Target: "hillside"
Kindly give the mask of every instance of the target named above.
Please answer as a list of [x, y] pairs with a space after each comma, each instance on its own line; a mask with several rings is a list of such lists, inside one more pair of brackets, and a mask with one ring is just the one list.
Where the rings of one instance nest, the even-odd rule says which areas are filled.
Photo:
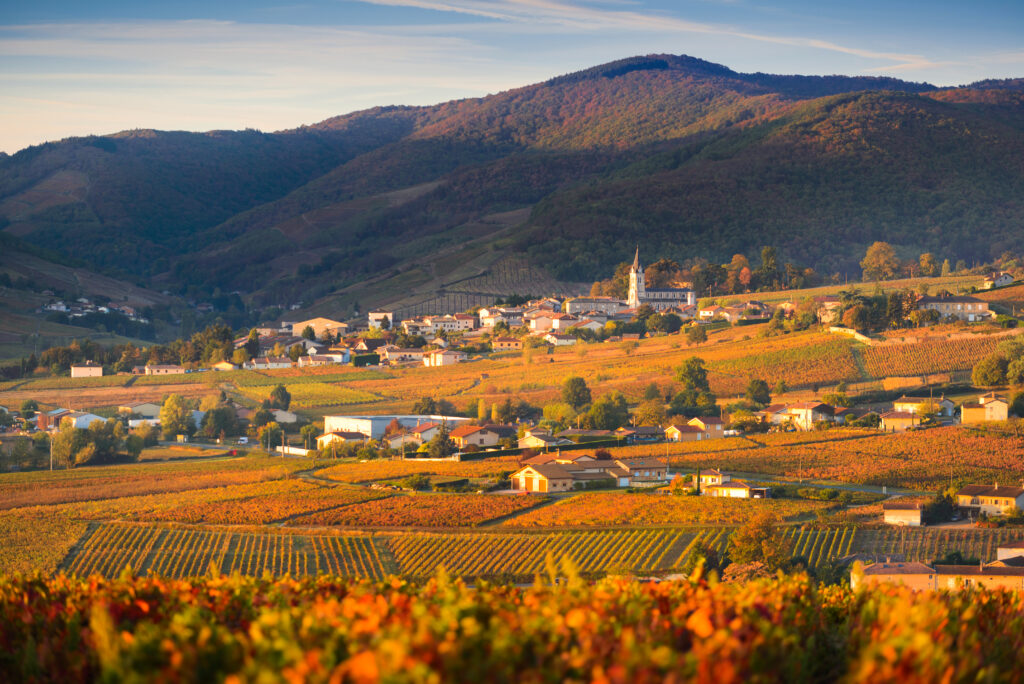
[[[513, 291], [524, 292], [533, 284], [568, 292], [608, 274], [639, 241], [651, 255], [724, 261], [737, 252], [753, 257], [763, 244], [776, 244], [782, 257], [831, 273], [855, 274], [864, 247], [876, 238], [892, 242], [908, 256], [927, 250], [950, 260], [986, 260], [1016, 246], [1015, 232], [1024, 218], [1024, 99], [1018, 81], [991, 81], [948, 90], [886, 78], [825, 77], [743, 74], [690, 56], [657, 55], [626, 59], [491, 96], [424, 107], [388, 107], [357, 112], [291, 131], [186, 133], [138, 131], [45, 144], [0, 160], [0, 224], [5, 231], [79, 259], [90, 268], [193, 297], [238, 290], [255, 305], [303, 303], [303, 309], [342, 315], [380, 305], [414, 308], [433, 302], [456, 306], [448, 287], [454, 279], [500, 279]], [[437, 266], [445, 261], [462, 269], [454, 278]], [[490, 290], [475, 287], [464, 292], [483, 300]]]

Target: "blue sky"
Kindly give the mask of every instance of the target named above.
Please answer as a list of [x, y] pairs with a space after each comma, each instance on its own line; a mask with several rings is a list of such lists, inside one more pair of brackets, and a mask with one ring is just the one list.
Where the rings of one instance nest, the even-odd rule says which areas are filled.
[[943, 85], [958, 85], [986, 78], [1024, 77], [1024, 3], [989, 0], [971, 2], [864, 0], [856, 2], [725, 0], [321, 0], [301, 1], [234, 0], [149, 3], [101, 0], [13, 0], [0, 6], [0, 150], [11, 153], [29, 145], [76, 135], [109, 133], [132, 128], [195, 130], [256, 128], [267, 131], [290, 128], [375, 105], [402, 104], [421, 105], [497, 92], [632, 55], [668, 52], [699, 57], [742, 71], [815, 74], [885, 75]]

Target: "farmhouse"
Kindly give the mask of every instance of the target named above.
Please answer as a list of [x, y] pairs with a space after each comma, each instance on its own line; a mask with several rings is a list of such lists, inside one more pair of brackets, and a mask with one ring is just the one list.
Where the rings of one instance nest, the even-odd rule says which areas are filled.
[[678, 425], [673, 424], [664, 429], [664, 436], [666, 440], [674, 442], [693, 441], [703, 440], [708, 438], [707, 433], [701, 428], [697, 426], [688, 424]]
[[497, 337], [492, 340], [492, 348], [494, 352], [503, 351], [521, 350], [522, 344], [519, 339], [512, 337]]
[[451, 431], [450, 436], [452, 440], [458, 448], [463, 449], [469, 446], [484, 447], [490, 447], [498, 445], [500, 439], [498, 433], [482, 426], [462, 425]]
[[552, 345], [557, 347], [562, 346], [570, 346], [576, 344], [578, 340], [575, 336], [555, 333], [548, 333], [542, 338], [547, 342]]
[[285, 368], [290, 368], [294, 365], [289, 357], [258, 357], [251, 360], [246, 366], [247, 369], [254, 370], [280, 369]]
[[343, 335], [347, 333], [349, 327], [346, 323], [323, 317], [318, 317], [299, 322], [293, 323], [291, 327], [291, 334], [296, 337], [300, 337], [305, 329], [308, 327], [312, 329], [316, 338], [320, 339], [324, 337], [326, 332], [335, 335]]
[[72, 378], [89, 377], [99, 377], [103, 375], [103, 366], [92, 361], [86, 361], [81, 363], [71, 365], [70, 369]]
[[145, 366], [145, 375], [160, 375], [183, 374], [187, 371], [181, 365], [167, 364], [161, 364], [159, 365], [149, 365]]
[[980, 397], [976, 403], [964, 403], [961, 407], [961, 424], [967, 425], [993, 421], [1003, 421], [1008, 419], [1009, 404], [1004, 397], [991, 393]]
[[456, 364], [465, 361], [467, 357], [466, 353], [460, 351], [444, 349], [446, 350], [436, 350], [428, 352], [423, 355], [423, 364], [428, 367], [438, 367]]
[[716, 469], [702, 470], [690, 478], [695, 489], [699, 481], [701, 495], [705, 496], [735, 498], [767, 498], [770, 489], [762, 487], [753, 487], [740, 480], [735, 480], [728, 474]]
[[987, 302], [974, 297], [966, 296], [940, 295], [942, 296], [926, 296], [919, 299], [916, 306], [920, 309], [937, 311], [942, 317], [952, 317], [969, 322], [981, 321], [991, 316]]
[[957, 505], [962, 508], [990, 515], [998, 515], [1008, 511], [1024, 509], [1024, 488], [1005, 485], [1001, 486], [997, 483], [991, 485], [979, 485], [973, 484], [962, 487], [957, 493]]
[[636, 486], [640, 487], [664, 484], [668, 479], [668, 467], [666, 462], [651, 458], [623, 459], [614, 460], [610, 459], [595, 460], [588, 457], [573, 460], [559, 459], [542, 463], [530, 462], [510, 476], [513, 489], [534, 492], [567, 491], [595, 486], [621, 487]]
[[223, 361], [215, 363], [210, 367], [216, 371], [227, 371], [236, 370], [238, 366], [228, 361]]
[[724, 422], [721, 418], [713, 416], [705, 416], [701, 417], [695, 417], [688, 421], [688, 425], [697, 427], [705, 432], [708, 438], [719, 438], [724, 436]]
[[517, 445], [519, 449], [530, 448], [556, 448], [562, 446], [569, 446], [575, 443], [567, 439], [554, 437], [546, 434], [537, 433], [535, 434], [528, 434], [518, 440]]
[[952, 416], [955, 408], [955, 402], [943, 396], [936, 400], [925, 398], [909, 398], [904, 396], [894, 401], [893, 407], [894, 411], [918, 414], [932, 413], [939, 416], [948, 417]]
[[923, 506], [918, 503], [906, 503], [894, 502], [882, 504], [883, 514], [883, 519], [886, 524], [897, 526], [907, 526], [918, 527], [922, 525], [922, 518]]
[[875, 563], [864, 568], [862, 575], [851, 574], [851, 587], [855, 589], [865, 586], [869, 587], [883, 583], [901, 585], [917, 590], [957, 590], [979, 588], [1020, 590], [1024, 589], [1024, 567], [1008, 565], [1003, 561], [997, 561], [981, 565], [937, 565], [931, 566], [920, 563], [897, 562]]
[[812, 430], [817, 422], [832, 422], [834, 415], [834, 408], [828, 404], [816, 401], [800, 402], [787, 406], [787, 416], [797, 428], [804, 430]]
[[997, 274], [993, 273], [989, 274], [983, 282], [982, 287], [984, 289], [991, 289], [1008, 286], [1015, 282], [1015, 278], [1010, 274], [1006, 272], [1001, 272]]
[[317, 449], [322, 450], [335, 443], [342, 444], [350, 442], [361, 443], [368, 441], [369, 437], [364, 433], [348, 431], [331, 431], [317, 437]]
[[892, 432], [902, 432], [919, 425], [921, 420], [919, 415], [915, 413], [902, 411], [891, 411], [880, 414], [881, 421], [880, 426], [882, 430]]

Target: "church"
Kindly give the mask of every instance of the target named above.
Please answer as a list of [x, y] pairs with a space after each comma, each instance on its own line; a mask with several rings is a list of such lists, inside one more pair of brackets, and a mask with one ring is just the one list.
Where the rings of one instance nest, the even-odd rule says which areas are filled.
[[639, 249], [638, 247], [629, 276], [629, 290], [627, 304], [630, 308], [636, 308], [646, 304], [657, 311], [663, 311], [675, 307], [682, 309], [696, 304], [696, 293], [691, 288], [666, 288], [646, 289], [644, 271], [639, 262]]

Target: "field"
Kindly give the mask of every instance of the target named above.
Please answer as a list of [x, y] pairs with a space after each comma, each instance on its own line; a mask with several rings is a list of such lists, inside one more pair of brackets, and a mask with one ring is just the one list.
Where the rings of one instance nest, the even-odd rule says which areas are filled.
[[359, 483], [399, 479], [418, 474], [428, 475], [479, 478], [495, 478], [503, 473], [510, 473], [518, 469], [517, 457], [507, 456], [474, 461], [451, 461], [381, 460], [362, 463], [353, 462], [340, 464], [318, 471], [319, 477], [346, 483]]
[[963, 338], [948, 340], [928, 340], [915, 344], [874, 346], [861, 349], [867, 373], [873, 377], [923, 375], [939, 373], [946, 371], [969, 370], [980, 360], [995, 351], [996, 346], [1006, 338], [991, 336], [978, 336], [974, 338]]
[[676, 496], [660, 493], [637, 493], [602, 492], [580, 494], [528, 513], [514, 517], [502, 524], [515, 527], [667, 525], [738, 525], [761, 513], [768, 512], [783, 519], [792, 519], [826, 510], [831, 506], [825, 502], [779, 499], [732, 500], [714, 497]]
[[[380, 398], [376, 394], [340, 385], [317, 382], [289, 384], [288, 390], [291, 395], [291, 408], [299, 409], [323, 406], [337, 406], [372, 402]], [[256, 402], [260, 402], [269, 397], [272, 387], [268, 386], [258, 386], [256, 387], [242, 387], [238, 390], [240, 394]]]
[[[735, 471], [786, 477], [916, 489], [932, 491], [949, 486], [950, 482], [1018, 482], [1024, 475], [1024, 440], [1014, 435], [993, 436], [959, 427], [949, 427], [886, 435], [864, 431], [861, 437], [851, 431], [802, 433], [787, 445], [788, 437], [778, 438], [783, 444], [774, 443], [775, 435], [754, 435], [751, 439], [769, 444], [762, 448], [715, 452], [711, 458], [697, 454], [675, 454], [669, 460], [674, 468], [713, 467]], [[835, 433], [840, 439], [829, 439]]]
[[297, 517], [289, 524], [305, 526], [405, 527], [432, 527], [436, 528], [473, 527], [491, 520], [526, 510], [541, 503], [543, 499], [538, 497], [485, 494], [414, 494], [403, 496], [395, 496], [322, 511]]

